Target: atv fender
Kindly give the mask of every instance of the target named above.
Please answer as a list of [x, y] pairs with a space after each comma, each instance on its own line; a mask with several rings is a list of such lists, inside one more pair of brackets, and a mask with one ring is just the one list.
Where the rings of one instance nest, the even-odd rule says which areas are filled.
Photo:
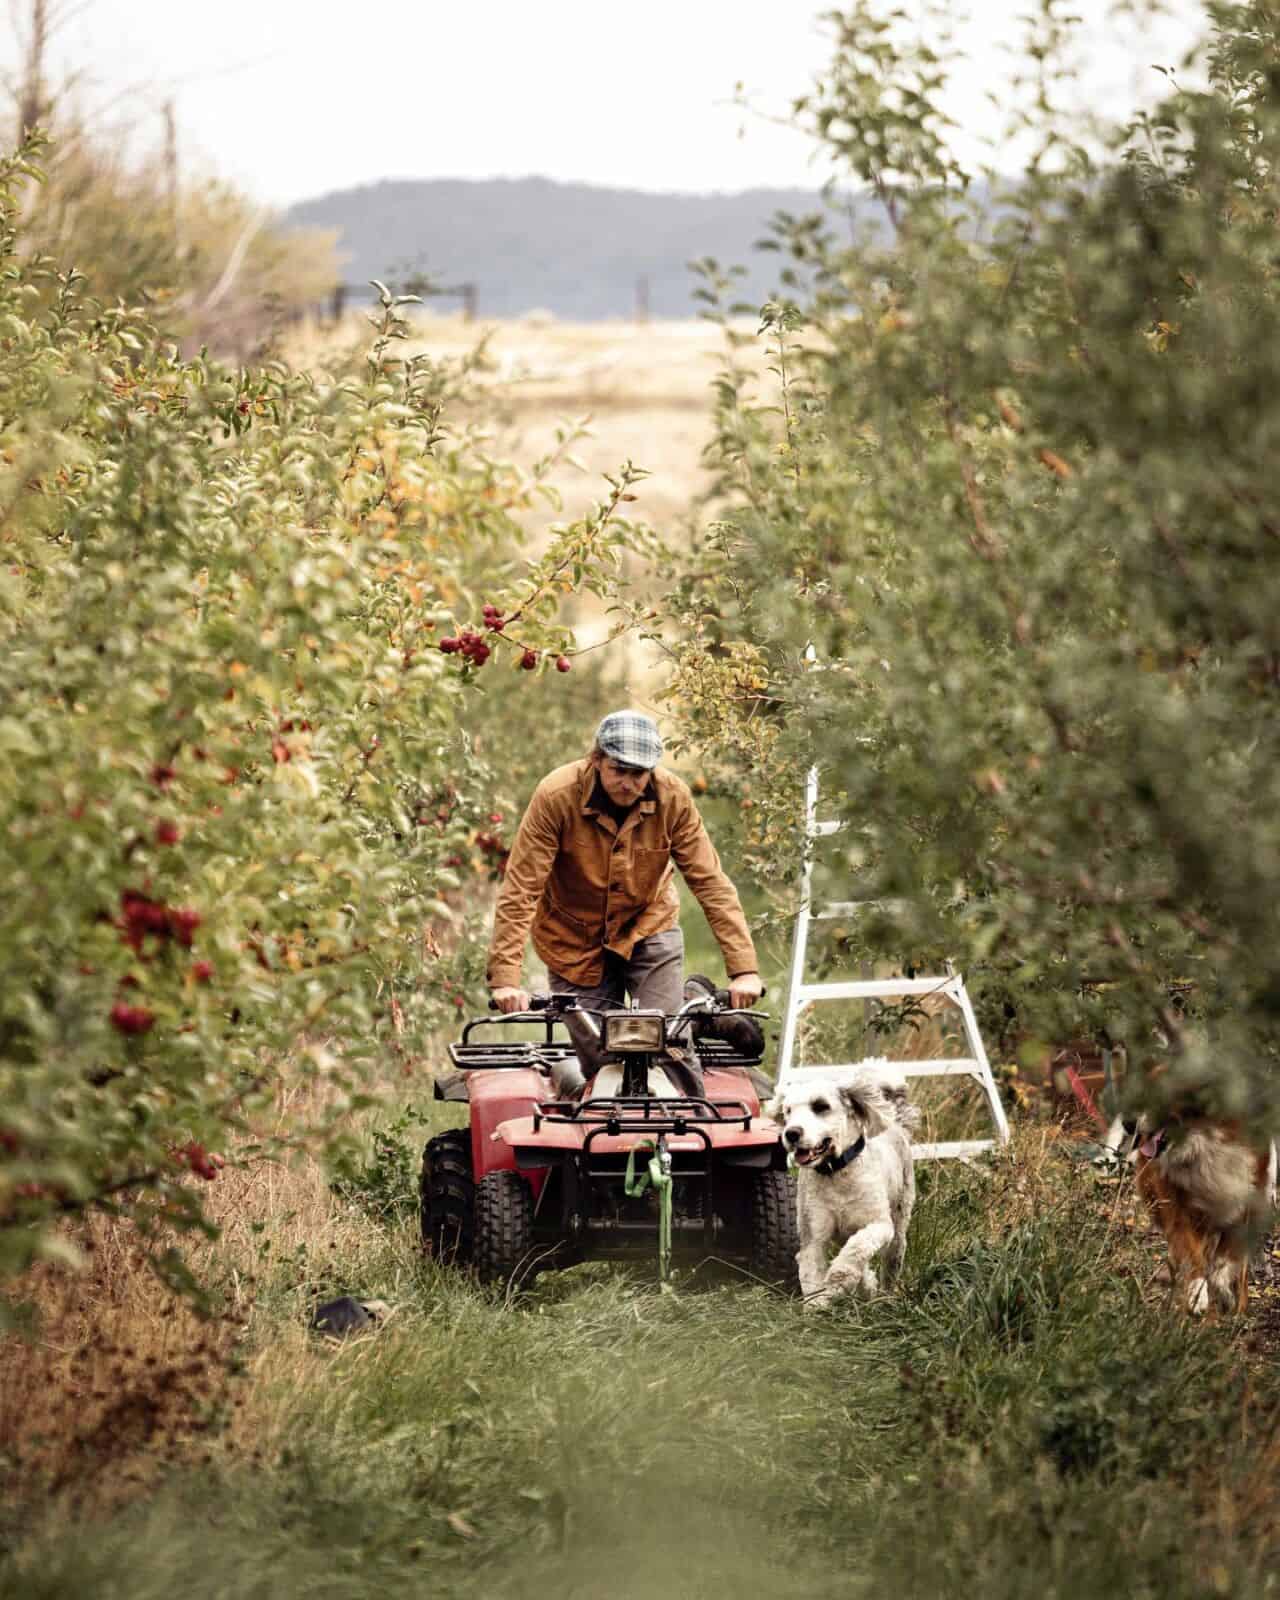
[[772, 1098], [774, 1091], [774, 1083], [756, 1066], [746, 1066], [743, 1070], [752, 1086], [756, 1091], [762, 1104], [766, 1103]]
[[501, 1124], [514, 1118], [529, 1117], [531, 1108], [547, 1098], [549, 1087], [547, 1076], [534, 1070], [508, 1069], [504, 1070], [476, 1070], [467, 1074], [474, 1171], [477, 1183], [493, 1171], [516, 1169], [515, 1151], [497, 1132]]
[[438, 1074], [434, 1077], [433, 1094], [435, 1100], [467, 1103], [470, 1097], [467, 1089], [466, 1074], [457, 1070], [450, 1070]]

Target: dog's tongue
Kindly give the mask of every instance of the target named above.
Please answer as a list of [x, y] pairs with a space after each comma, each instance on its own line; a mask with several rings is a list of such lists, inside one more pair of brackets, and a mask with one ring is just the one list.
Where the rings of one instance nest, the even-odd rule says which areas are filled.
[[1154, 1159], [1158, 1153], [1160, 1145], [1159, 1134], [1148, 1136], [1139, 1146], [1141, 1154], [1148, 1159]]

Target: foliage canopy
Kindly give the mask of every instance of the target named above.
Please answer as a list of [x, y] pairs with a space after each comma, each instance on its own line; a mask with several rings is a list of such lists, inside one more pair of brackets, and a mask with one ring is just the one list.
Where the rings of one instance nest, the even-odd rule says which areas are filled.
[[[553, 735], [575, 690], [551, 665], [574, 646], [558, 610], [574, 585], [614, 595], [623, 551], [643, 537], [618, 514], [637, 472], [627, 466], [586, 519], [556, 526], [535, 560], [517, 560], [523, 511], [554, 492], [550, 476], [572, 439], [527, 471], [489, 457], [478, 428], [451, 432], [447, 416], [467, 373], [398, 354], [403, 304], [384, 293], [367, 357], [329, 374], [184, 359], [140, 314], [95, 300], [79, 275], [20, 248], [20, 194], [32, 173], [30, 148], [0, 164], [0, 860], [0, 1277], [67, 1243], [55, 1221], [88, 1206], [124, 1209], [166, 1253], [175, 1227], [203, 1223], [200, 1189], [232, 1142], [241, 1161], [270, 1151], [254, 1114], [276, 1096], [283, 1059], [293, 1052], [292, 1080], [316, 1079], [315, 1116], [294, 1115], [280, 1144], [332, 1143], [375, 1072], [411, 1057], [467, 972], [471, 947], [452, 930], [499, 853], [529, 717]], [[437, 648], [470, 621], [478, 647], [466, 656]], [[181, 1282], [181, 1261], [168, 1252], [160, 1261]]]
[[[1177, 90], [1099, 153], [1049, 110], [1068, 27], [1050, 3], [1032, 23], [1032, 52], [1043, 70], [1027, 170], [980, 193], [947, 148], [940, 99], [949, 65], [863, 2], [834, 17], [834, 61], [798, 112], [846, 169], [881, 196], [893, 238], [855, 237], [833, 216], [782, 218], [783, 292], [761, 319], [783, 390], [780, 406], [760, 404], [735, 353], [722, 376], [715, 456], [726, 506], [687, 582], [673, 693], [695, 732], [751, 790], [750, 843], [763, 876], [794, 876], [798, 771], [817, 760], [831, 811], [848, 824], [828, 871], [868, 902], [844, 956], [962, 964], [1005, 1046], [1033, 1050], [1085, 1031], [1125, 1045], [1155, 1098], [1185, 1098], [1256, 1122], [1276, 1117], [1275, 1024], [1280, 995], [1279, 524], [1273, 482], [1280, 417], [1280, 315], [1275, 260], [1280, 113], [1280, 22], [1268, 4], [1213, 5], [1206, 88]], [[709, 269], [712, 314], [725, 315], [733, 281]]]

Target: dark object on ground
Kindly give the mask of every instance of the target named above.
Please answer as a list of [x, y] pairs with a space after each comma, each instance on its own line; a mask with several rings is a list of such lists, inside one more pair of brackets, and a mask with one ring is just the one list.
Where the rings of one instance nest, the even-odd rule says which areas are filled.
[[386, 1314], [387, 1307], [381, 1301], [360, 1302], [351, 1297], [344, 1296], [322, 1304], [316, 1310], [309, 1325], [313, 1331], [335, 1337], [343, 1337], [373, 1331]]

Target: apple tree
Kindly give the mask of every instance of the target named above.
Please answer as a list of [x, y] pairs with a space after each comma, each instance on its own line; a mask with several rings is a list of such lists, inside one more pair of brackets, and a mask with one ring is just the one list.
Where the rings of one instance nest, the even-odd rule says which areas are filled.
[[745, 842], [766, 881], [795, 877], [802, 773], [817, 762], [831, 811], [848, 824], [828, 870], [866, 908], [848, 932], [847, 956], [926, 966], [951, 956], [966, 970], [990, 1026], [1012, 1052], [1088, 1033], [1126, 1046], [1149, 1103], [1176, 1097], [1258, 1125], [1274, 1125], [1280, 954], [1280, 521], [1273, 478], [1280, 418], [1280, 318], [1274, 233], [1280, 208], [1280, 25], [1266, 4], [1212, 5], [1203, 89], [1171, 87], [1157, 111], [1099, 139], [1058, 114], [1056, 89], [1072, 26], [1050, 2], [1028, 24], [1033, 75], [1018, 118], [1027, 164], [1013, 178], [967, 170], [949, 150], [943, 93], [951, 64], [937, 44], [911, 43], [882, 7], [861, 2], [835, 15], [832, 63], [796, 111], [866, 199], [855, 211], [779, 219], [780, 288], [760, 320], [778, 393], [759, 393], [728, 308], [733, 282], [710, 269], [709, 299], [731, 335], [714, 441], [722, 505], [689, 567], [668, 646], [677, 659], [670, 691], [725, 786], [750, 793]]
[[[552, 487], [560, 450], [528, 469], [491, 459], [478, 426], [452, 424], [467, 371], [404, 355], [404, 306], [384, 291], [367, 354], [328, 373], [183, 359], [136, 309], [100, 301], [73, 268], [27, 251], [19, 230], [23, 187], [38, 178], [31, 146], [0, 163], [0, 1159], [0, 1277], [44, 1254], [74, 1252], [61, 1221], [96, 1206], [132, 1218], [175, 1283], [184, 1280], [174, 1229], [206, 1226], [201, 1199], [224, 1161], [337, 1140], [371, 1088], [457, 1011], [471, 902], [503, 848], [504, 795], [545, 757], [576, 685], [573, 635], [559, 616], [568, 589], [616, 594], [622, 553], [647, 541], [623, 516], [639, 472], [626, 466], [590, 516], [555, 527], [534, 556], [521, 556], [523, 514]], [[283, 1135], [261, 1116], [284, 1079], [313, 1086]]]

